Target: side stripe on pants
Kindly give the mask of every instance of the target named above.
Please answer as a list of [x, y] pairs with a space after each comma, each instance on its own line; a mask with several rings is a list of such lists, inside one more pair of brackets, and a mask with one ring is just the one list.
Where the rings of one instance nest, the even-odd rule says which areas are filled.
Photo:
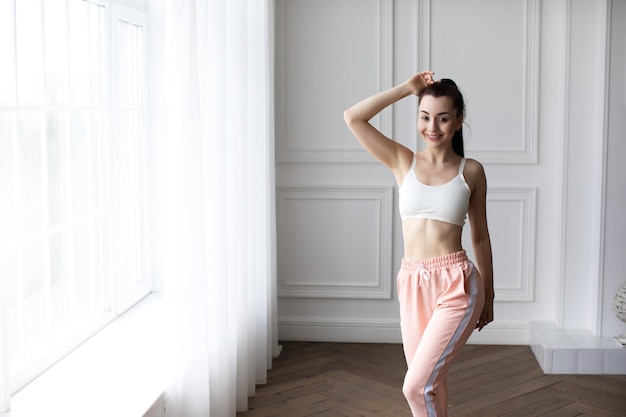
[[466, 329], [469, 321], [474, 312], [476, 305], [477, 294], [476, 269], [472, 264], [472, 271], [470, 277], [470, 299], [468, 307], [462, 319], [443, 352], [440, 358], [436, 364], [430, 377], [425, 387], [424, 396], [426, 403], [427, 412], [429, 416], [436, 416], [436, 410], [432, 401], [426, 393], [432, 391], [434, 382], [438, 375], [440, 370], [445, 364], [446, 359], [449, 357], [452, 351]]

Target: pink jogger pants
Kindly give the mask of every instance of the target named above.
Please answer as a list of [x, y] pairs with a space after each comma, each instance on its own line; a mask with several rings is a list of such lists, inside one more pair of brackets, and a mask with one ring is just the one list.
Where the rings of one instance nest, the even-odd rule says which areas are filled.
[[404, 259], [397, 279], [403, 346], [408, 367], [403, 386], [403, 391], [414, 417], [447, 417], [447, 374], [451, 363], [474, 330], [480, 316], [484, 303], [484, 290], [483, 283], [478, 271], [467, 257], [465, 251], [455, 253], [423, 261]]

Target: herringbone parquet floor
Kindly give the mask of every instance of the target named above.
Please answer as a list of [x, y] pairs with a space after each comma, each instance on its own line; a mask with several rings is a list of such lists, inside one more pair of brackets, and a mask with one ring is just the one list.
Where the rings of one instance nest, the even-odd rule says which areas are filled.
[[[402, 380], [406, 369], [401, 346], [394, 344], [354, 344], [289, 342], [284, 344], [281, 356], [275, 360], [267, 384], [258, 387], [256, 395], [250, 399], [250, 411], [237, 413], [237, 417], [301, 417], [305, 416], [328, 417], [412, 417], [401, 391]], [[488, 346], [466, 345], [449, 373], [450, 417], [470, 416], [491, 417], [499, 416], [518, 417], [544, 416], [549, 417], [626, 417], [626, 376], [578, 375], [544, 375], [528, 346]]]

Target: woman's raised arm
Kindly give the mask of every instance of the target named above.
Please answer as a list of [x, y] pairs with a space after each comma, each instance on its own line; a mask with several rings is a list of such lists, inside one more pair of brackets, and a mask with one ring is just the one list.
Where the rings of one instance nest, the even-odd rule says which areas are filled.
[[370, 123], [371, 119], [385, 108], [394, 103], [412, 94], [417, 96], [424, 88], [433, 83], [433, 71], [424, 71], [415, 75], [403, 83], [369, 97], [348, 108], [344, 113], [344, 120], [353, 134], [373, 156], [393, 171], [397, 171], [401, 153], [408, 149], [384, 135]]

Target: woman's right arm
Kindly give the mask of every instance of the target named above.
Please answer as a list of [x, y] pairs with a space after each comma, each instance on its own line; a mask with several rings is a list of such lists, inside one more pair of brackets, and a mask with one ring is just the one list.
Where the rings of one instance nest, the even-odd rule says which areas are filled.
[[412, 94], [417, 95], [427, 86], [433, 82], [432, 71], [422, 71], [405, 82], [389, 89], [373, 95], [361, 101], [344, 111], [344, 119], [349, 128], [354, 135], [366, 149], [371, 154], [394, 172], [398, 171], [398, 163], [402, 152], [406, 152], [407, 148], [385, 136], [370, 123], [371, 119], [386, 107]]

